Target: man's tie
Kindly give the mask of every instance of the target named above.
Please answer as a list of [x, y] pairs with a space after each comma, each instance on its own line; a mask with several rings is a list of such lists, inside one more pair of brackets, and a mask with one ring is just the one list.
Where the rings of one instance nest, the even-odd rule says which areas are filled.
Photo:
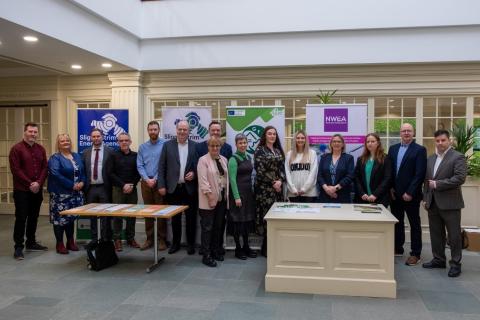
[[93, 170], [93, 180], [97, 180], [98, 178], [98, 171], [99, 153], [99, 149], [94, 149], [95, 151], [94, 167]]

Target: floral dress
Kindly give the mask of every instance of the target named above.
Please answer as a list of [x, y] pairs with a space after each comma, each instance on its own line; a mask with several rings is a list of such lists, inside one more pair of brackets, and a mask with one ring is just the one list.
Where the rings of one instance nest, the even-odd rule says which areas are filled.
[[280, 192], [276, 192], [273, 187], [273, 181], [278, 180], [285, 181], [285, 174], [284, 157], [278, 149], [271, 150], [265, 146], [259, 146], [256, 150], [254, 156], [254, 165], [256, 172], [255, 187], [256, 213], [261, 222], [263, 222], [264, 217], [274, 202], [284, 201], [284, 194], [283, 190]]
[[[50, 199], [49, 203], [50, 207], [50, 221], [53, 225], [64, 226], [74, 222], [74, 220], [78, 217], [74, 215], [61, 216], [59, 212], [81, 206], [84, 204], [84, 196], [82, 191], [74, 191], [69, 194], [50, 193]], [[73, 166], [74, 174], [74, 184], [80, 181], [80, 170], [79, 166], [73, 158], [71, 161]]]

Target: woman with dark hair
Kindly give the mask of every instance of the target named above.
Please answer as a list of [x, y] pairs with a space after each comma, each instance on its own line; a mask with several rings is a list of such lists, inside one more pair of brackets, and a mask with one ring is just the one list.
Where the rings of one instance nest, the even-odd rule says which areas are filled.
[[319, 201], [323, 203], [351, 203], [352, 183], [354, 179], [354, 159], [352, 155], [345, 153], [345, 141], [341, 134], [336, 134], [331, 137], [329, 145], [330, 153], [326, 153], [321, 156], [319, 166], [317, 180], [320, 192], [319, 197]]
[[368, 133], [364, 143], [364, 149], [362, 155], [358, 158], [355, 170], [356, 202], [383, 204], [385, 207], [389, 205], [390, 199], [390, 188], [392, 168], [390, 159], [384, 152], [379, 136], [375, 133]]
[[[228, 165], [228, 169], [230, 181], [230, 208], [228, 214], [228, 220], [229, 230], [233, 235], [236, 247], [235, 252], [235, 257], [242, 260], [249, 258], [256, 258], [258, 254], [249, 247], [248, 236], [249, 232], [255, 230], [255, 197], [252, 188], [252, 175], [253, 167], [251, 157], [245, 152], [248, 146], [248, 142], [246, 136], [240, 133], [235, 136], [236, 151], [229, 160]], [[240, 235], [243, 239], [243, 248], [240, 243]]]
[[[85, 171], [79, 154], [71, 151], [71, 140], [68, 134], [59, 134], [57, 137], [57, 152], [51, 156], [48, 162], [48, 169], [49, 173], [48, 182], [48, 190], [50, 194], [50, 221], [53, 225], [54, 232], [56, 240], [56, 252], [60, 254], [67, 254], [71, 251], [77, 251], [79, 250], [74, 240], [74, 222], [77, 217], [72, 215], [65, 216], [61, 216], [59, 212], [83, 205], [84, 201], [84, 197], [82, 189], [86, 180]], [[66, 236], [67, 242], [65, 247], [63, 237], [64, 232]]]
[[317, 194], [316, 182], [317, 178], [318, 162], [316, 152], [309, 147], [308, 137], [302, 129], [294, 134], [294, 140], [295, 144], [292, 144], [292, 149], [287, 153], [285, 163], [285, 169], [289, 200], [293, 202], [316, 202]]
[[266, 257], [267, 255], [267, 232], [266, 223], [264, 217], [274, 202], [279, 201], [284, 201], [283, 186], [285, 179], [285, 169], [284, 164], [285, 156], [275, 127], [271, 126], [266, 126], [263, 132], [258, 146], [254, 154], [254, 165], [256, 172], [255, 188], [256, 212], [260, 220], [263, 224], [263, 241], [261, 249], [261, 254]]

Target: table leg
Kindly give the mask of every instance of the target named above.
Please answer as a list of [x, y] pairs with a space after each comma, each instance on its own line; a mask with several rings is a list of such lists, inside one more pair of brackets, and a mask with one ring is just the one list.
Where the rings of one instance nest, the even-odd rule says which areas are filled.
[[101, 218], [99, 217], [97, 217], [97, 240], [100, 240], [101, 238]]
[[158, 234], [157, 219], [159, 218], [155, 217], [154, 220], [154, 263], [146, 269], [146, 272], [149, 273], [156, 269], [159, 265], [160, 262], [164, 262], [162, 261], [166, 258], [165, 257], [161, 257], [160, 261], [158, 258], [158, 240], [157, 236]]

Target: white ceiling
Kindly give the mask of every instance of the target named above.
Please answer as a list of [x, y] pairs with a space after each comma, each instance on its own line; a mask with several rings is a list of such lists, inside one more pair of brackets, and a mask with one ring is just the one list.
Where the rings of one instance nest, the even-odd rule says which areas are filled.
[[[132, 69], [123, 65], [107, 59], [101, 56], [58, 40], [39, 33], [0, 18], [0, 77], [25, 76], [54, 75], [70, 75], [103, 74], [113, 71], [126, 71]], [[39, 39], [38, 42], [30, 43], [23, 40], [24, 35], [34, 35]], [[71, 69], [71, 64], [78, 64], [82, 65], [82, 70], [77, 70]], [[112, 63], [112, 68], [106, 69], [100, 65], [105, 62]]]

